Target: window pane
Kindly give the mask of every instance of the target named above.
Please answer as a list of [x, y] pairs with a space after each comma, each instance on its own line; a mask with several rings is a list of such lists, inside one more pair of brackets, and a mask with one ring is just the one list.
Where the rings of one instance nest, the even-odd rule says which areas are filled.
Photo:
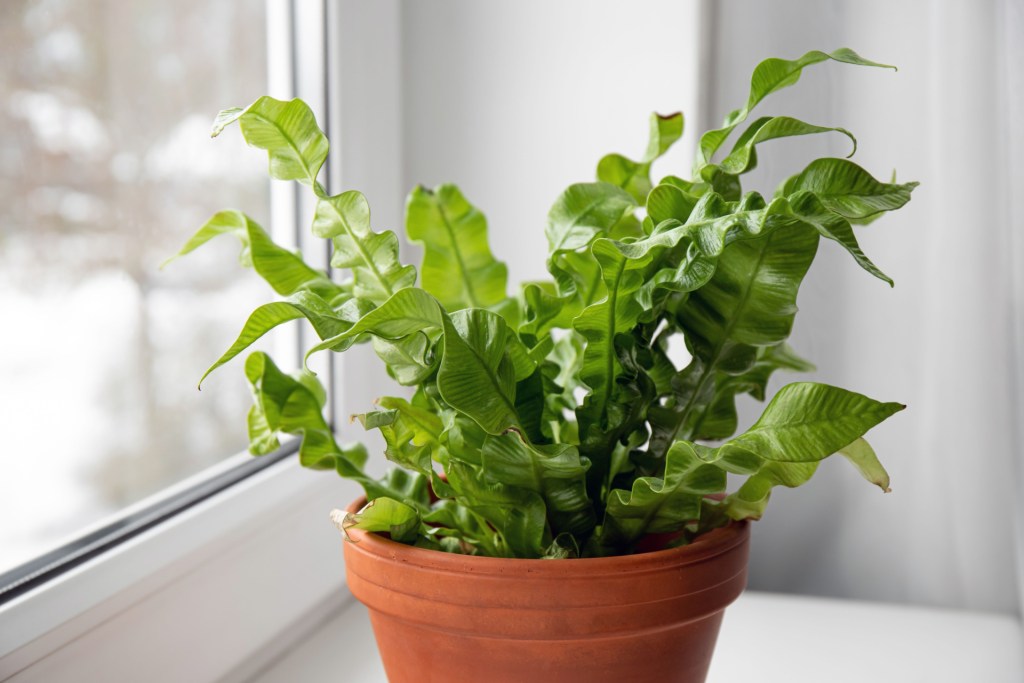
[[248, 394], [238, 364], [212, 376], [200, 395], [194, 388], [204, 369], [232, 342], [248, 310], [267, 300], [268, 290], [253, 276], [239, 277], [238, 245], [225, 238], [162, 271], [158, 268], [215, 210], [227, 206], [243, 207], [264, 225], [269, 213], [264, 157], [243, 145], [235, 130], [210, 141], [209, 127], [218, 109], [246, 104], [267, 89], [265, 3], [222, 0], [133, 1], [105, 0], [6, 0], [0, 3], [0, 362], [0, 423], [5, 439], [0, 462], [0, 571], [11, 568], [119, 509], [243, 449]]

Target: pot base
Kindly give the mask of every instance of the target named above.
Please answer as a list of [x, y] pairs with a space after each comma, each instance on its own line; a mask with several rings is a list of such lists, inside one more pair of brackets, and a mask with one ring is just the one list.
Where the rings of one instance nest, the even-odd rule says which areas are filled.
[[582, 640], [501, 640], [464, 634], [451, 634], [420, 626], [370, 610], [371, 620], [386, 672], [391, 683], [480, 683], [598, 683], [605, 681], [640, 683], [692, 683], [705, 681], [724, 612], [669, 629]]

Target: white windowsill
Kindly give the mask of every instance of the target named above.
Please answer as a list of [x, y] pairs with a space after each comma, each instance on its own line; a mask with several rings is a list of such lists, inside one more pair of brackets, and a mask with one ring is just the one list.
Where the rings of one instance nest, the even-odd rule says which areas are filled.
[[326, 618], [347, 601], [340, 535], [327, 518], [331, 508], [345, 505], [358, 494], [358, 486], [327, 473], [317, 474], [301, 469], [293, 458], [262, 471], [0, 608], [0, 680], [20, 683], [39, 682], [137, 681], [145, 674], [147, 683], [210, 682], [237, 670], [242, 662], [265, 662], [297, 632]]
[[[727, 612], [707, 683], [755, 680], [767, 683], [861, 683], [962, 682], [1017, 683], [1024, 680], [1024, 643], [1020, 621], [1008, 616], [762, 593], [746, 592]], [[253, 677], [227, 679], [254, 683], [351, 681], [361, 683], [386, 683], [365, 608], [352, 601], [290, 652]]]

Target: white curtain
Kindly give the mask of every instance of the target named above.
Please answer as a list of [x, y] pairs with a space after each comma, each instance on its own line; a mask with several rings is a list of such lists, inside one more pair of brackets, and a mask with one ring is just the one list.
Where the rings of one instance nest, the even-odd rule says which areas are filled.
[[[909, 408], [872, 432], [870, 439], [892, 475], [893, 492], [886, 496], [864, 484], [844, 462], [827, 462], [807, 488], [776, 493], [764, 519], [755, 527], [751, 579], [754, 588], [1020, 613], [1022, 460], [1022, 407], [1024, 223], [1021, 219], [1024, 33], [1021, 3], [1015, 0], [859, 0], [855, 1], [778, 0], [762, 3], [728, 0], [711, 3], [711, 85], [704, 101], [704, 115], [717, 119], [744, 101], [750, 69], [765, 56], [797, 57], [810, 49], [853, 48], [867, 58], [899, 66], [898, 73], [831, 63], [810, 68], [799, 84], [762, 104], [762, 114], [794, 114], [812, 123], [848, 128], [862, 141], [854, 159], [878, 177], [921, 181], [909, 206], [859, 231], [864, 251], [897, 282], [893, 290], [863, 273], [843, 251], [825, 243], [801, 293], [793, 346], [819, 365], [815, 378], [880, 398], [908, 403]], [[814, 155], [846, 156], [849, 142], [840, 136], [764, 144], [752, 189], [768, 190], [777, 178], [797, 171]], [[748, 419], [760, 409], [749, 405]]]

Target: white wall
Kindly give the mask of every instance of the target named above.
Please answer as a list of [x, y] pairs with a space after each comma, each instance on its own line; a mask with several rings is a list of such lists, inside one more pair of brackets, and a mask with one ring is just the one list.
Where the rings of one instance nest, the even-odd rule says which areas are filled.
[[[593, 181], [597, 160], [610, 151], [637, 157], [645, 150], [650, 112], [696, 111], [698, 3], [656, 1], [608, 2], [523, 0], [492, 2], [442, 1], [403, 4], [404, 126], [404, 164], [406, 185], [454, 182], [488, 215], [493, 252], [509, 264], [510, 282], [546, 278], [545, 215], [558, 194], [572, 182]], [[659, 166], [661, 171], [687, 172], [693, 155], [681, 145]]]

